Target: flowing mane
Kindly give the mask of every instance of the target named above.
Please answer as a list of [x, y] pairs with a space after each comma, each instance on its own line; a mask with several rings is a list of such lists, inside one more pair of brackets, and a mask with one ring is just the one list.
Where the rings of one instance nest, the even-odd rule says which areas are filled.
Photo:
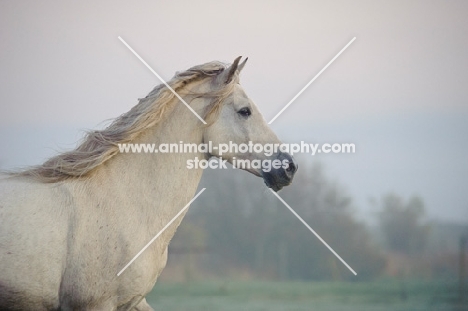
[[[94, 170], [119, 152], [118, 144], [128, 143], [134, 140], [143, 132], [159, 123], [165, 116], [176, 101], [175, 96], [168, 88], [162, 84], [155, 87], [145, 98], [139, 99], [139, 103], [125, 113], [118, 117], [106, 128], [102, 130], [88, 131], [81, 143], [73, 150], [56, 155], [40, 165], [29, 168], [22, 171], [10, 173], [13, 176], [28, 176], [45, 183], [53, 183], [69, 179], [87, 176]], [[227, 64], [215, 61], [192, 67], [185, 71], [177, 73], [168, 83], [173, 90], [180, 94], [187, 93], [185, 89], [188, 84], [205, 79], [213, 78], [227, 68]], [[205, 118], [210, 119], [209, 125], [216, 116], [222, 102], [232, 91], [234, 84], [238, 82], [237, 75], [234, 79], [220, 88], [208, 93], [188, 93], [200, 97], [209, 97], [214, 99], [205, 112]]]

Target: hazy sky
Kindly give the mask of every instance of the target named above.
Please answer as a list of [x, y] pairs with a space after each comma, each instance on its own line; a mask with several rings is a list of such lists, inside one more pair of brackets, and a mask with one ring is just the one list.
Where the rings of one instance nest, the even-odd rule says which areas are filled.
[[392, 191], [405, 196], [420, 194], [425, 201], [432, 219], [468, 222], [468, 90], [468, 1], [234, 1], [136, 1], [0, 1], [0, 147], [0, 165], [5, 168], [38, 163], [58, 149], [71, 148], [80, 136], [80, 130], [98, 126], [103, 121], [125, 112], [160, 82], [116, 38], [121, 35], [165, 80], [171, 78], [175, 71], [212, 60], [231, 61], [239, 55], [249, 56], [249, 61], [242, 74], [241, 83], [269, 121], [353, 36], [358, 38], [272, 126], [280, 137], [289, 140], [313, 140], [319, 142], [355, 142], [358, 150], [356, 155], [324, 156], [310, 159], [324, 162], [330, 175], [346, 187], [363, 214], [370, 216], [373, 212], [366, 199]]

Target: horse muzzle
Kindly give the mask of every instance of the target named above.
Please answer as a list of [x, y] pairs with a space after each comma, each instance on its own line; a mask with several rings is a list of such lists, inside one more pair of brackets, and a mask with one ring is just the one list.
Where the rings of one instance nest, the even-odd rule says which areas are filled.
[[281, 152], [277, 155], [276, 159], [280, 160], [282, 164], [280, 168], [271, 168], [271, 170], [267, 172], [262, 170], [262, 176], [266, 185], [266, 186], [270, 188], [276, 192], [280, 190], [284, 187], [290, 185], [297, 170], [298, 170], [298, 166], [294, 159], [290, 154]]

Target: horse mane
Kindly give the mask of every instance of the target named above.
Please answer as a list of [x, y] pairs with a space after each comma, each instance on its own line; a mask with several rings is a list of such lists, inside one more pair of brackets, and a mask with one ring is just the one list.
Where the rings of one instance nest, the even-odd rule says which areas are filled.
[[[118, 117], [105, 129], [88, 131], [83, 139], [75, 149], [57, 155], [49, 159], [42, 164], [21, 171], [9, 173], [13, 176], [23, 176], [30, 177], [45, 183], [55, 183], [60, 181], [88, 176], [98, 167], [110, 159], [119, 152], [118, 144], [128, 143], [134, 140], [143, 132], [161, 122], [175, 102], [176, 97], [163, 83], [153, 89], [145, 98], [139, 99], [139, 103], [133, 107], [127, 112]], [[181, 94], [188, 84], [205, 79], [214, 77], [227, 68], [227, 64], [215, 61], [192, 67], [184, 72], [177, 72], [173, 78], [166, 83], [177, 93]], [[234, 84], [238, 83], [238, 77], [236, 74], [234, 79], [220, 88], [210, 92], [201, 94], [191, 93], [197, 97], [208, 97], [213, 99], [212, 103], [207, 107], [205, 116], [208, 120], [208, 126], [215, 119], [220, 110], [221, 102], [232, 92]]]

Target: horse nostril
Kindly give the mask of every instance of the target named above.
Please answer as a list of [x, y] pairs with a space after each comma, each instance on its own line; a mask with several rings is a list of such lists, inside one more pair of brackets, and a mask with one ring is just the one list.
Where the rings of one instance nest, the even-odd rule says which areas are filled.
[[278, 159], [282, 161], [283, 165], [281, 169], [283, 174], [285, 174], [285, 178], [292, 179], [298, 168], [297, 164], [295, 162], [293, 157], [287, 153], [280, 153], [277, 158]]
[[286, 169], [287, 172], [294, 172], [296, 168], [294, 163], [293, 162], [289, 162], [289, 164], [287, 168]]

